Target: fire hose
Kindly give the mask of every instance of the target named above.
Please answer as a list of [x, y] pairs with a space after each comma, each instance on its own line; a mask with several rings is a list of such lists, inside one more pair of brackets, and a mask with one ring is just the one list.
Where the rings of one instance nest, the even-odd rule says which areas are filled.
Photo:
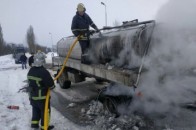
[[[79, 35], [72, 44], [72, 45], [69, 50], [68, 53], [68, 54], [65, 59], [62, 67], [60, 71], [56, 77], [55, 76], [54, 81], [58, 79], [63, 72], [65, 68], [65, 66], [70, 56], [72, 51], [79, 39], [80, 39], [81, 35]], [[45, 106], [44, 113], [44, 130], [47, 130], [48, 128], [49, 121], [48, 118], [48, 106], [50, 94], [50, 90], [49, 88], [46, 96]]]

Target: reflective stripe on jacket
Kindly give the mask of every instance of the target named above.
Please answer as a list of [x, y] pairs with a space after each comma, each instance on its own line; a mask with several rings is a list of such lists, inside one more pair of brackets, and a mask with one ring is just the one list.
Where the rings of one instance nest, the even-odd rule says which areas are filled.
[[42, 79], [37, 77], [31, 76], [27, 76], [29, 81], [31, 80], [35, 81], [38, 87], [39, 88], [31, 88], [34, 89], [32, 90], [37, 89], [36, 91], [38, 91], [38, 95], [36, 96], [32, 96], [31, 94], [31, 98], [34, 100], [41, 100], [46, 99], [46, 96], [42, 96], [42, 89], [40, 83], [42, 80]]
[[41, 100], [46, 99], [46, 97], [48, 89], [52, 89], [54, 86], [54, 82], [49, 72], [43, 67], [32, 67], [29, 71], [27, 75], [28, 80], [29, 84], [30, 89], [31, 87], [30, 97], [31, 99], [36, 100]]

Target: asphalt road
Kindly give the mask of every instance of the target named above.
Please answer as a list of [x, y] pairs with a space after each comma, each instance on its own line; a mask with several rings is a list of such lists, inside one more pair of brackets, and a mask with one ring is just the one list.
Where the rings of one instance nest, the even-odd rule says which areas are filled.
[[[90, 81], [87, 81], [76, 84], [72, 84], [71, 88], [67, 89], [62, 89], [58, 86], [57, 85], [55, 90], [51, 92], [51, 105], [63, 115], [71, 121], [79, 125], [88, 125], [89, 123], [87, 116], [86, 116], [81, 113], [81, 109], [88, 109], [89, 105], [88, 105], [91, 100], [96, 100], [98, 95], [98, 93], [97, 89], [105, 85], [103, 84], [96, 84], [94, 80]], [[68, 105], [73, 104], [75, 105], [71, 107]]]
[[[88, 105], [91, 100], [96, 100], [96, 99], [98, 95], [97, 89], [102, 87], [105, 85], [96, 84], [95, 81], [86, 81], [77, 84], [73, 84], [71, 88], [67, 89], [61, 89], [58, 85], [56, 89], [56, 90], [51, 93], [51, 102], [52, 106], [60, 112], [60, 113], [71, 121], [79, 125], [90, 125], [89, 122], [89, 118], [81, 113], [81, 109], [84, 108], [84, 109], [88, 109]], [[179, 110], [174, 113], [167, 113], [162, 115], [164, 116], [154, 116], [148, 115], [147, 119], [150, 119], [150, 123], [151, 121], [153, 126], [152, 128], [151, 126], [151, 130], [196, 130], [196, 122], [195, 124], [196, 116], [196, 111], [189, 110], [184, 108], [180, 108]], [[72, 103], [76, 104], [72, 107], [69, 107], [69, 104], [73, 104]]]

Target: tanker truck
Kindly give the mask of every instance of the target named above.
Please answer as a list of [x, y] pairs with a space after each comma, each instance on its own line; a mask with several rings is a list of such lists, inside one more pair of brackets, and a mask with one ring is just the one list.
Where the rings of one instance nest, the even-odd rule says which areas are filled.
[[[73, 82], [77, 83], [85, 80], [85, 77], [93, 77], [98, 80], [102, 80], [114, 82], [121, 83], [127, 86], [132, 86], [136, 81], [139, 69], [142, 63], [142, 58], [146, 56], [150, 44], [151, 38], [152, 33], [156, 22], [152, 20], [150, 21], [139, 22], [136, 20], [129, 22], [125, 22], [120, 26], [111, 27], [107, 27], [103, 28], [103, 32], [99, 33], [95, 33], [90, 36], [90, 47], [88, 53], [89, 59], [92, 63], [89, 65], [81, 63], [81, 49], [79, 44], [76, 44], [69, 58], [65, 68], [63, 74], [59, 77], [58, 82], [61, 88], [69, 88], [71, 84], [69, 83]], [[59, 70], [61, 68], [66, 57], [72, 44], [77, 37], [70, 36], [61, 39], [57, 43], [57, 50], [58, 56], [53, 57], [52, 60], [53, 66], [59, 66]]]
[[[140, 22], [139, 23], [137, 19], [132, 21], [128, 21], [119, 26], [109, 27], [104, 27], [100, 33], [95, 33], [90, 36], [90, 47], [88, 51], [88, 58], [91, 62], [91, 64], [85, 64], [81, 63], [81, 49], [79, 44], [76, 44], [65, 66], [66, 66], [63, 72], [60, 76], [57, 81], [62, 89], [66, 89], [70, 87], [72, 82], [77, 83], [84, 81], [86, 77], [94, 77], [98, 81], [105, 81], [111, 83], [116, 83], [121, 84], [127, 86], [133, 86], [137, 84], [140, 73], [141, 74], [143, 66], [143, 59], [148, 53], [149, 46], [151, 41], [151, 38], [155, 24], [154, 20]], [[58, 70], [57, 69], [57, 74], [63, 65], [65, 58], [68, 54], [70, 48], [76, 37], [72, 36], [63, 38], [57, 42], [57, 50], [58, 56], [52, 57], [52, 62], [53, 66], [57, 66]], [[111, 96], [108, 101], [111, 102]], [[114, 104], [108, 106], [114, 106]], [[130, 99], [130, 97], [127, 98]]]

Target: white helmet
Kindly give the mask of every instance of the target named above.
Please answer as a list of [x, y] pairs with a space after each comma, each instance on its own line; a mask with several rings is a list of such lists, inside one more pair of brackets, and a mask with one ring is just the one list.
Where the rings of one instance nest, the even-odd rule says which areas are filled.
[[36, 67], [40, 67], [45, 65], [46, 61], [45, 60], [46, 56], [43, 52], [39, 52], [35, 54], [33, 58], [34, 60], [33, 64], [32, 65]]
[[86, 10], [84, 4], [80, 3], [77, 5], [77, 11], [82, 12], [84, 12]]

